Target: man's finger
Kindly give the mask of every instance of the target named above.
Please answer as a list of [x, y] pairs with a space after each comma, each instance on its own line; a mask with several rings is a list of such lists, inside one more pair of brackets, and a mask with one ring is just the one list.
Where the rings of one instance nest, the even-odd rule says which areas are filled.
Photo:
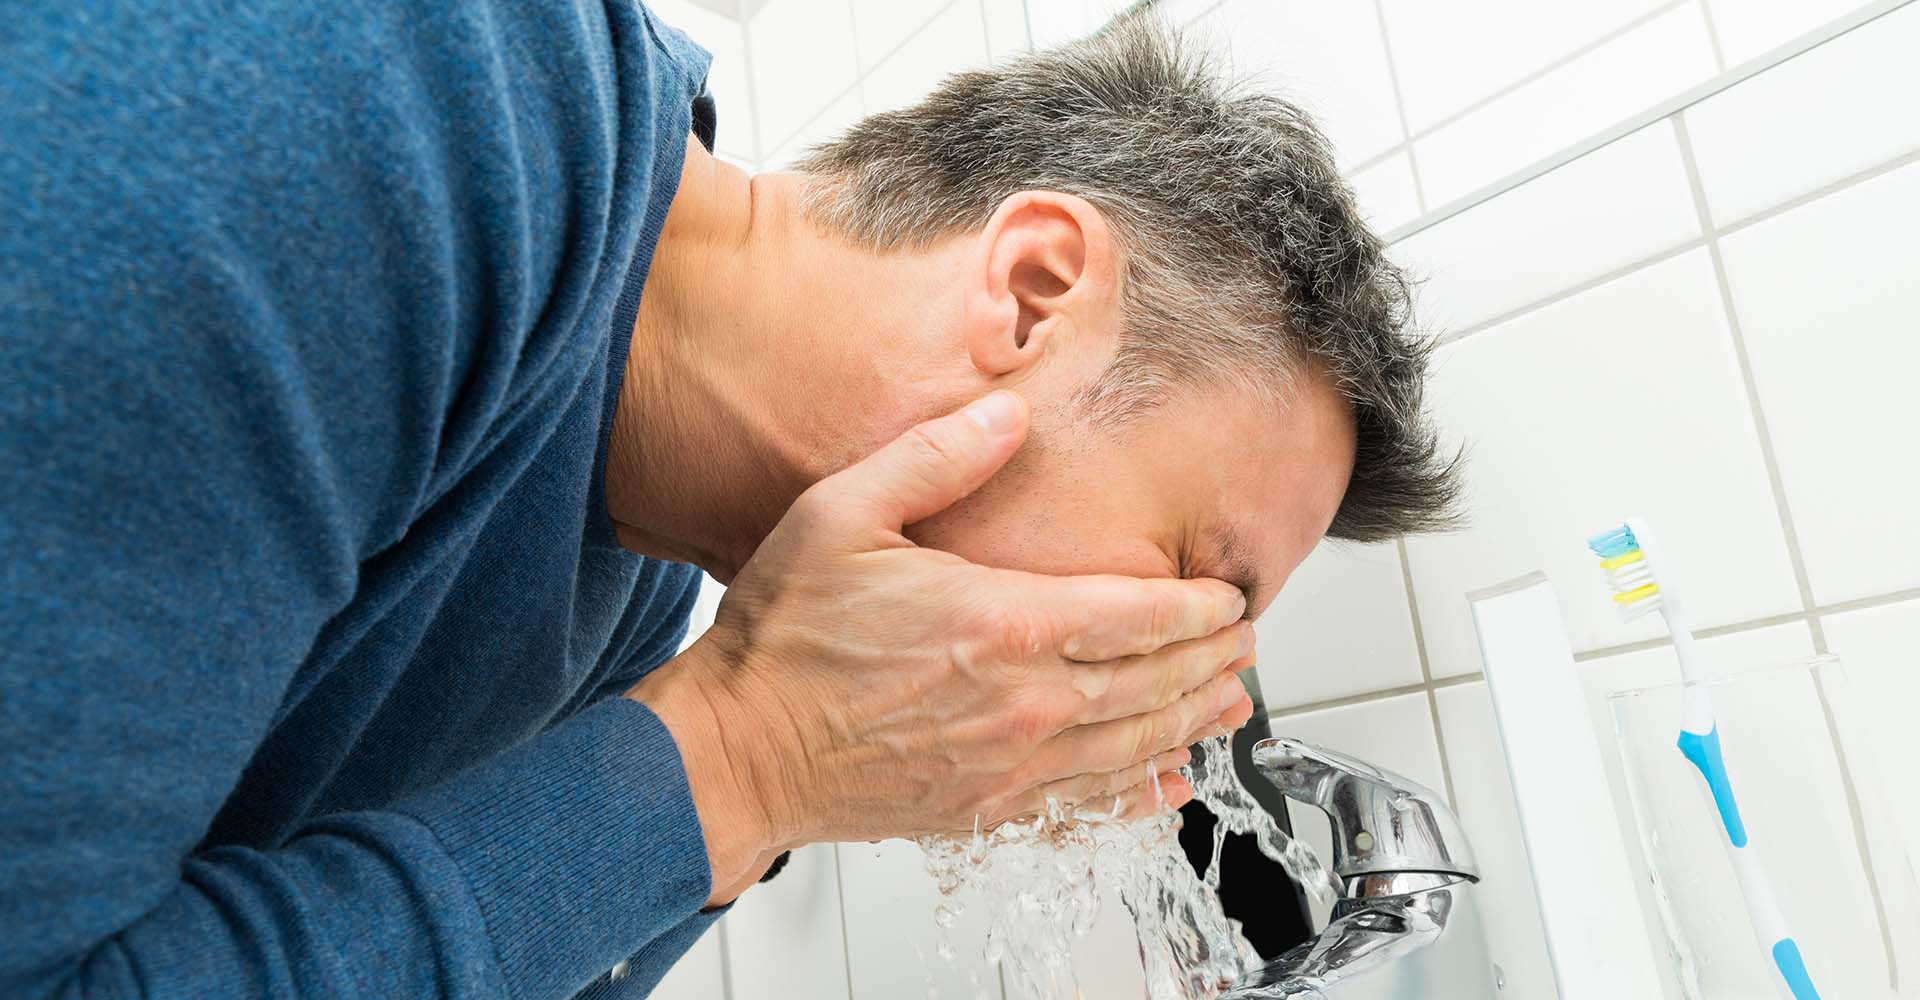
[[851, 515], [892, 531], [940, 512], [980, 486], [1005, 464], [1023, 440], [1030, 417], [1025, 403], [1015, 394], [1002, 390], [988, 394], [959, 411], [916, 425], [869, 457], [821, 481], [808, 491], [812, 500], [836, 517]]
[[1073, 724], [1084, 725], [1109, 721], [1162, 709], [1224, 672], [1242, 669], [1251, 663], [1256, 638], [1250, 622], [1238, 621], [1211, 634], [1165, 646], [1153, 652], [1099, 663], [1065, 665], [1062, 680], [1084, 700]]
[[1123, 820], [1143, 818], [1156, 812], [1178, 810], [1193, 798], [1192, 785], [1177, 772], [1158, 775], [1156, 781], [1142, 781], [1119, 793], [1106, 803], [1095, 802], [1090, 805]]
[[1036, 769], [1043, 782], [1083, 773], [1117, 771], [1191, 742], [1194, 734], [1213, 735], [1214, 725], [1224, 718], [1230, 719], [1248, 699], [1239, 677], [1231, 674], [1206, 684], [1159, 711], [1091, 725], [1073, 727], [1052, 738], [1041, 749]]
[[1158, 779], [1163, 781], [1191, 762], [1191, 750], [1180, 747], [1138, 765], [1114, 772], [1078, 775], [1048, 783], [1009, 803], [1002, 819], [1041, 814], [1050, 800], [1064, 806], [1075, 806], [1094, 812], [1110, 809], [1117, 796], [1129, 789]]
[[1214, 579], [1137, 578], [1108, 575], [1057, 578], [1040, 592], [1044, 610], [1054, 617], [1062, 657], [1076, 661], [1095, 662], [1149, 653], [1169, 644], [1208, 635], [1243, 618], [1246, 608], [1245, 597], [1237, 587]]

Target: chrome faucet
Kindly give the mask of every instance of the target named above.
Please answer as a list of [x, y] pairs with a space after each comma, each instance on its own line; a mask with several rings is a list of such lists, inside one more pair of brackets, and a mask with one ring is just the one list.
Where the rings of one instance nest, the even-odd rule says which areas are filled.
[[1438, 794], [1401, 776], [1340, 753], [1295, 739], [1264, 739], [1252, 749], [1254, 765], [1288, 798], [1323, 810], [1332, 821], [1332, 869], [1342, 888], [1329, 925], [1318, 937], [1291, 950], [1235, 985], [1221, 1000], [1487, 1000], [1498, 997], [1502, 979], [1489, 958], [1484, 929], [1471, 890], [1479, 874], [1459, 821]]

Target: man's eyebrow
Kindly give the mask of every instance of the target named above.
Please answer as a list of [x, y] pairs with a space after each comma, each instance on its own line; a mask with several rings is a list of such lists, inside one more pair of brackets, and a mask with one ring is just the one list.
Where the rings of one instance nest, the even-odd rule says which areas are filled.
[[1215, 567], [1211, 575], [1239, 588], [1247, 600], [1249, 610], [1254, 606], [1256, 596], [1262, 593], [1263, 579], [1257, 563], [1243, 534], [1231, 527], [1219, 532]]

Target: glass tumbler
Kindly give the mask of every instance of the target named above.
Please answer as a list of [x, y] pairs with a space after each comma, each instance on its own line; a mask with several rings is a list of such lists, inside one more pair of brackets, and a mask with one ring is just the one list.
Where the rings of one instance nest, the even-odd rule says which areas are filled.
[[[1771, 885], [1818, 996], [1826, 1000], [1920, 999], [1920, 904], [1909, 847], [1895, 826], [1885, 794], [1916, 794], [1911, 781], [1884, 785], [1875, 769], [1866, 732], [1840, 661], [1828, 656], [1777, 667], [1741, 671], [1708, 684], [1734, 798], [1765, 881]], [[1779, 1000], [1796, 997], [1773, 966], [1771, 941], [1762, 943], [1754, 931], [1718, 811], [1701, 775], [1678, 750], [1683, 685], [1670, 684], [1611, 694], [1609, 703], [1629, 797], [1673, 976], [1686, 1000]]]

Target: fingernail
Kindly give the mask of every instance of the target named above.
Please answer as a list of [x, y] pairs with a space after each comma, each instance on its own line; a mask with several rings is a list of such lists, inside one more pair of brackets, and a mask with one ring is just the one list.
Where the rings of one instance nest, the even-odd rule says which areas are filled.
[[1237, 675], [1229, 678], [1222, 684], [1216, 702], [1216, 712], [1223, 712], [1237, 704], [1246, 692]]
[[1238, 653], [1236, 659], [1254, 652], [1256, 644], [1256, 636], [1254, 630], [1250, 627], [1242, 627], [1238, 645]]
[[970, 404], [965, 410], [966, 417], [987, 433], [1003, 434], [1012, 430], [1018, 422], [1018, 402], [1011, 393], [1000, 389]]

